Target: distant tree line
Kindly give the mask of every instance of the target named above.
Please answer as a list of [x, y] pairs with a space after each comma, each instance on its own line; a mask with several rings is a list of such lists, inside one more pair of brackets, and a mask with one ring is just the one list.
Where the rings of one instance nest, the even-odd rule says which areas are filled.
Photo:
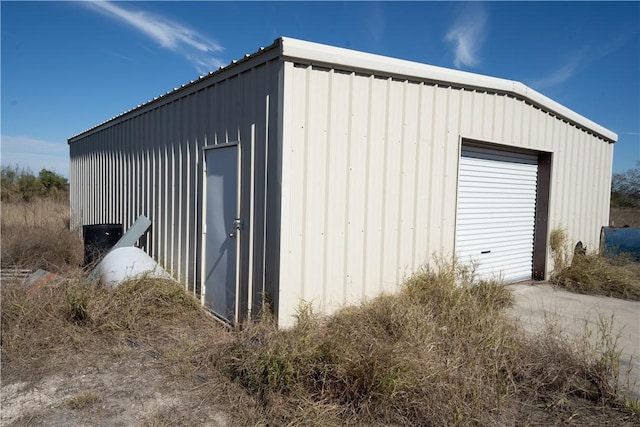
[[638, 161], [635, 167], [628, 170], [622, 173], [614, 173], [612, 179], [612, 183], [611, 206], [618, 207], [635, 207], [640, 208], [640, 161]]
[[2, 166], [0, 170], [0, 196], [2, 200], [21, 200], [28, 201], [38, 196], [45, 197], [66, 197], [68, 192], [68, 180], [62, 176], [52, 171], [43, 168], [36, 177], [30, 169], [22, 169], [17, 166], [13, 167], [9, 166]]

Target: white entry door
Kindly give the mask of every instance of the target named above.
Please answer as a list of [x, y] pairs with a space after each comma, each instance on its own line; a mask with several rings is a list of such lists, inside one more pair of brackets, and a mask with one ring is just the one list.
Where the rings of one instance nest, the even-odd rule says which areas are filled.
[[237, 297], [238, 293], [237, 266], [237, 261], [241, 223], [239, 217], [239, 187], [238, 183], [239, 159], [239, 144], [226, 144], [205, 149], [206, 185], [206, 202], [203, 232], [204, 246], [204, 305], [219, 317], [230, 322], [234, 322], [236, 318]]
[[536, 154], [521, 153], [467, 145], [463, 145], [460, 159], [455, 244], [458, 261], [476, 264], [478, 277], [484, 279], [500, 278], [510, 282], [532, 279], [538, 159]]

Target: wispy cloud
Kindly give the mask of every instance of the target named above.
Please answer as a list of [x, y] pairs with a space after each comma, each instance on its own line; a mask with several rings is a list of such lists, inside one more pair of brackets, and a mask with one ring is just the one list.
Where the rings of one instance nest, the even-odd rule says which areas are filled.
[[583, 48], [571, 55], [569, 57], [568, 61], [559, 68], [547, 76], [531, 82], [531, 85], [537, 88], [542, 89], [559, 85], [570, 79], [583, 64], [587, 53], [587, 49]]
[[488, 14], [483, 6], [478, 3], [470, 3], [464, 5], [458, 12], [455, 22], [445, 36], [445, 40], [453, 45], [455, 54], [454, 65], [458, 68], [475, 66], [480, 63], [479, 55], [479, 51], [486, 37], [487, 28]]
[[27, 168], [36, 174], [43, 168], [51, 170], [68, 178], [69, 170], [69, 156], [68, 147], [66, 141], [56, 142], [46, 141], [24, 136], [17, 136], [1, 135], [1, 164], [4, 166], [18, 166], [21, 168]]
[[164, 48], [183, 55], [196, 69], [199, 73], [203, 74], [225, 64], [215, 54], [222, 52], [224, 48], [216, 42], [197, 32], [167, 18], [146, 11], [129, 9], [113, 2], [105, 1], [87, 3], [90, 7], [127, 24], [153, 40]]
[[378, 42], [382, 40], [384, 36], [385, 26], [385, 15], [381, 4], [376, 2], [371, 4], [367, 20], [369, 27], [369, 33], [374, 42]]
[[616, 37], [604, 43], [594, 46], [584, 46], [572, 54], [566, 55], [567, 59], [565, 63], [560, 65], [556, 70], [544, 77], [531, 81], [530, 85], [539, 89], [544, 89], [556, 86], [564, 83], [567, 81], [583, 68], [590, 63], [605, 57], [617, 50], [630, 40], [638, 30], [634, 30], [621, 33]]

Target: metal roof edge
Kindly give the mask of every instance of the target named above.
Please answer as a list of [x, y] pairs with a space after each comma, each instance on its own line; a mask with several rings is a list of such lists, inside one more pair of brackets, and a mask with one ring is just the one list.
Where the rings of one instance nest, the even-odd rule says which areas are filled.
[[580, 126], [612, 142], [616, 142], [618, 138], [617, 134], [547, 97], [520, 82], [462, 71], [379, 55], [286, 37], [279, 37], [270, 45], [250, 54], [246, 54], [242, 59], [233, 61], [229, 64], [156, 97], [72, 136], [67, 139], [68, 144], [93, 131], [111, 122], [148, 106], [229, 70], [266, 52], [278, 48], [280, 56], [286, 59], [297, 59], [328, 64], [342, 65], [349, 68], [407, 76], [433, 81], [506, 93], [525, 99], [536, 105]]
[[[188, 89], [204, 81], [215, 77], [254, 58], [281, 46], [282, 38], [276, 38], [272, 44], [266, 47], [261, 47], [256, 51], [250, 54], [246, 54], [239, 60], [233, 60], [226, 66], [217, 68], [219, 70], [212, 71], [198, 78], [164, 93], [115, 116], [85, 130], [67, 138], [68, 145], [83, 136], [111, 122], [121, 118], [129, 114], [137, 111], [152, 104], [157, 103], [177, 93]], [[281, 56], [281, 48], [279, 53]]]
[[327, 64], [336, 64], [351, 68], [381, 72], [396, 75], [409, 76], [434, 81], [469, 87], [487, 89], [510, 94], [523, 98], [540, 107], [551, 112], [592, 132], [611, 142], [616, 142], [618, 138], [617, 134], [538, 92], [520, 82], [415, 62], [348, 49], [311, 42], [287, 37], [280, 37], [282, 54], [285, 59], [298, 59]]

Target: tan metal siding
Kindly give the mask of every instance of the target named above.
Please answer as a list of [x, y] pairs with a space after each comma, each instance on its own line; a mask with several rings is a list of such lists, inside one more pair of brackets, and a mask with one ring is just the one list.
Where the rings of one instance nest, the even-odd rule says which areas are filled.
[[[261, 174], [252, 187], [243, 188], [241, 204], [255, 236], [252, 246], [253, 253], [249, 256], [249, 233], [244, 233], [240, 260], [243, 269], [248, 269], [250, 260], [254, 271], [251, 275], [243, 274], [241, 286], [247, 289], [249, 279], [260, 282], [252, 287], [257, 295], [263, 295], [265, 278], [266, 225], [277, 230], [276, 217], [270, 216], [268, 225], [264, 222], [267, 197], [279, 200], [279, 187], [267, 188], [262, 180], [266, 175], [266, 144], [276, 144], [277, 114], [280, 61], [257, 62], [251, 67], [237, 68], [239, 75], [226, 75], [192, 87], [178, 96], [172, 96], [150, 108], [135, 111], [74, 139], [70, 146], [72, 170], [71, 183], [71, 205], [74, 227], [96, 223], [123, 223], [126, 230], [141, 213], [151, 219], [152, 227], [145, 249], [191, 291], [200, 292], [202, 203], [202, 150], [204, 146], [239, 140], [243, 143], [242, 183], [250, 183], [252, 166]], [[270, 148], [273, 156], [280, 155], [276, 146]], [[272, 234], [268, 243], [272, 245], [277, 241]], [[253, 297], [257, 304], [260, 297]]]
[[[609, 173], [612, 151], [611, 144], [523, 100], [510, 95], [475, 89], [467, 89], [302, 64], [287, 63], [285, 67], [285, 110], [283, 126], [283, 165], [282, 230], [279, 322], [287, 326], [300, 300], [310, 301], [321, 311], [329, 312], [344, 304], [396, 289], [403, 277], [432, 261], [434, 254], [449, 256], [454, 252], [456, 196], [460, 141], [464, 138], [552, 153], [552, 175], [549, 220], [549, 229], [565, 227], [573, 241], [581, 240], [593, 249], [597, 245], [600, 227], [608, 222]], [[548, 253], [547, 272], [552, 268]]]
[[[572, 240], [580, 239], [594, 249], [601, 225], [606, 224], [613, 146], [603, 139], [614, 140], [616, 135], [518, 83], [447, 70], [285, 39], [266, 51], [96, 127], [71, 139], [72, 215], [75, 225], [105, 222], [124, 222], [126, 227], [142, 212], [154, 221], [147, 250], [193, 290], [199, 292], [202, 209], [202, 146], [242, 140], [242, 210], [249, 213], [240, 248], [242, 305], [259, 300], [264, 291], [272, 299], [282, 325], [287, 325], [300, 299], [310, 300], [324, 311], [393, 289], [403, 277], [431, 260], [433, 254], [451, 255], [454, 251], [456, 194], [460, 143], [463, 138], [550, 152], [552, 161], [548, 228], [566, 227]], [[304, 64], [296, 65], [278, 55]]]

